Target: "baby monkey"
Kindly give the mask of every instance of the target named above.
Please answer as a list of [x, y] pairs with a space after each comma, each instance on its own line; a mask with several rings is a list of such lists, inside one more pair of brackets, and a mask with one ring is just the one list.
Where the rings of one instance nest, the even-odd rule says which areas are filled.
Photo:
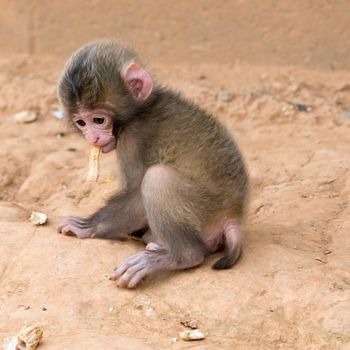
[[90, 144], [100, 147], [106, 153], [116, 149], [118, 166], [121, 174], [122, 189], [107, 202], [105, 206], [87, 218], [67, 216], [58, 227], [58, 233], [72, 234], [80, 238], [119, 238], [127, 236], [136, 231], [144, 233], [142, 238], [147, 245], [145, 250], [126, 259], [112, 272], [111, 279], [118, 280], [118, 285], [131, 288], [138, 284], [144, 277], [158, 272], [190, 268], [201, 264], [207, 255], [225, 247], [225, 255], [213, 265], [213, 269], [223, 269], [231, 267], [241, 255], [242, 236], [239, 228], [243, 217], [248, 187], [248, 178], [240, 152], [228, 131], [211, 115], [177, 93], [156, 83], [142, 65], [136, 53], [114, 41], [99, 41], [87, 45], [75, 52], [66, 65], [59, 83], [59, 97], [69, 121], [82, 133]]

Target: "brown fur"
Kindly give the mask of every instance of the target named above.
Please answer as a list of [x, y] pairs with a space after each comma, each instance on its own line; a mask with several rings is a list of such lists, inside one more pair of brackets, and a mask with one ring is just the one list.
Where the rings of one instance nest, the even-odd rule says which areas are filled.
[[[248, 188], [248, 178], [239, 149], [229, 133], [213, 116], [177, 93], [155, 83], [151, 95], [144, 101], [135, 101], [121, 77], [121, 71], [130, 62], [140, 63], [135, 53], [113, 41], [103, 41], [87, 45], [74, 54], [67, 64], [59, 84], [59, 96], [68, 117], [82, 108], [91, 109], [98, 107], [112, 111], [117, 137], [117, 147], [118, 161], [123, 180], [123, 190], [109, 201], [106, 206], [87, 219], [81, 219], [86, 227], [93, 228], [94, 234], [99, 237], [118, 237], [149, 226], [162, 247], [159, 251], [159, 256], [166, 256], [162, 269], [186, 268], [192, 266], [192, 262], [200, 263], [210, 250], [206, 245], [205, 228], [217, 218], [235, 219], [238, 226], [244, 214]], [[214, 268], [227, 268], [237, 260], [242, 247], [231, 247], [227, 244], [226, 258]], [[223, 238], [224, 228], [218, 227]], [[149, 253], [144, 259], [149, 259]]]

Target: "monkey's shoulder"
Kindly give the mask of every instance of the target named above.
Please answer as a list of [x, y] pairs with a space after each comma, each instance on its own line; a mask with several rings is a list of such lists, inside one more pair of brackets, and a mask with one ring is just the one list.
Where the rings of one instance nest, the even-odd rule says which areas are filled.
[[198, 134], [220, 134], [224, 135], [227, 133], [225, 129], [217, 119], [213, 115], [180, 92], [167, 88], [161, 87], [156, 90], [154, 99], [150, 107], [151, 113], [145, 117], [153, 131], [159, 129], [166, 134], [189, 134], [193, 135]]

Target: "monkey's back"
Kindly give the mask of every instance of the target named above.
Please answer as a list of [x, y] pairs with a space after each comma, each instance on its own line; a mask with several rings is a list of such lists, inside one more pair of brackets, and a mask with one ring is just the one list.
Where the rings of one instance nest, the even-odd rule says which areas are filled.
[[148, 123], [148, 137], [146, 146], [150, 155], [149, 164], [162, 163], [173, 167], [189, 178], [200, 183], [213, 194], [220, 210], [225, 209], [234, 211], [239, 217], [243, 212], [248, 189], [248, 177], [242, 157], [237, 145], [225, 127], [211, 115], [177, 94], [167, 90], [160, 94], [158, 103]]

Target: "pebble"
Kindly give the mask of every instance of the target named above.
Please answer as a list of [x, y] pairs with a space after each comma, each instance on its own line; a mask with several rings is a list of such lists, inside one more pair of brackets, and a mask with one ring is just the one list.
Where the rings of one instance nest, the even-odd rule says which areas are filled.
[[310, 112], [312, 110], [310, 106], [307, 106], [303, 104], [295, 104], [295, 108], [300, 112]]
[[37, 117], [37, 113], [33, 111], [24, 110], [14, 115], [14, 120], [18, 123], [30, 123], [36, 121], [38, 116]]
[[46, 223], [48, 218], [46, 214], [38, 212], [33, 211], [31, 214], [30, 219], [31, 222], [35, 225], [42, 225]]
[[61, 109], [54, 109], [51, 111], [51, 115], [57, 119], [63, 119], [64, 117], [64, 111]]
[[233, 95], [232, 93], [226, 90], [222, 90], [218, 93], [217, 97], [220, 101], [224, 102], [228, 102], [232, 101], [234, 96]]
[[204, 332], [198, 329], [193, 329], [195, 330], [187, 330], [179, 333], [180, 338], [186, 341], [200, 340], [205, 339], [205, 335]]

